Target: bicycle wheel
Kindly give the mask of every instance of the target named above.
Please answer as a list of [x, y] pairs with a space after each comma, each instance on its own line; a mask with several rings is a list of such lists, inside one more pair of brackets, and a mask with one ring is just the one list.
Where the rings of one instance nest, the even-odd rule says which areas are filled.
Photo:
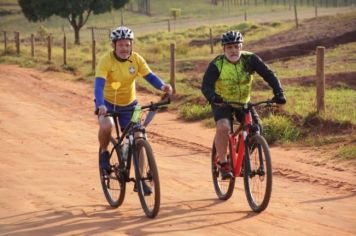
[[[249, 161], [244, 160], [244, 169], [246, 173], [244, 173], [244, 186], [247, 200], [252, 210], [256, 212], [260, 212], [264, 210], [268, 205], [271, 196], [272, 186], [272, 167], [270, 154], [268, 145], [265, 139], [261, 135], [257, 134], [252, 136], [249, 143]], [[246, 166], [249, 162], [250, 168]]]
[[[234, 189], [235, 183], [235, 178], [231, 178], [224, 180], [221, 177], [219, 169], [217, 165], [216, 154], [216, 149], [214, 141], [213, 143], [211, 160], [212, 167], [211, 172], [212, 170], [212, 177], [215, 191], [219, 199], [224, 200], [225, 200], [229, 199], [232, 195]], [[231, 158], [230, 152], [231, 148], [227, 151], [227, 157], [226, 157], [229, 163], [230, 163], [231, 169], [233, 169], [233, 164]], [[230, 143], [229, 146], [230, 148]]]
[[[112, 168], [110, 175], [105, 175], [100, 165], [100, 160], [99, 162], [99, 166], [100, 178], [103, 191], [106, 199], [111, 207], [119, 207], [123, 203], [125, 195], [126, 185], [125, 174], [125, 170], [120, 170], [123, 161], [119, 157], [119, 148], [114, 149], [117, 143], [117, 141], [112, 137], [109, 145], [108, 150], [111, 151], [110, 164]], [[100, 156], [100, 150], [99, 153]]]
[[134, 159], [135, 168], [136, 184], [141, 205], [145, 213], [148, 217], [153, 218], [157, 215], [160, 207], [160, 186], [158, 172], [154, 156], [152, 149], [150, 145], [146, 140], [142, 139], [136, 139], [136, 147]]

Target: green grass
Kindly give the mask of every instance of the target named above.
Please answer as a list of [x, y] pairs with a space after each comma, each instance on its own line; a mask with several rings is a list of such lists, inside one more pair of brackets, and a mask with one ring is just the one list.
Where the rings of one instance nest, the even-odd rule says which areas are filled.
[[293, 142], [297, 140], [301, 137], [302, 137], [301, 130], [296, 127], [291, 120], [286, 117], [275, 115], [277, 116], [273, 116], [265, 118], [262, 123], [263, 125], [263, 134], [268, 142], [268, 143], [283, 142]]
[[353, 145], [343, 146], [339, 147], [337, 151], [337, 156], [336, 154], [335, 159], [342, 160], [356, 160], [356, 146], [354, 143]]
[[210, 105], [200, 105], [188, 103], [183, 105], [179, 108], [179, 111], [183, 118], [188, 121], [194, 121], [203, 119], [207, 118], [211, 116], [211, 109]]

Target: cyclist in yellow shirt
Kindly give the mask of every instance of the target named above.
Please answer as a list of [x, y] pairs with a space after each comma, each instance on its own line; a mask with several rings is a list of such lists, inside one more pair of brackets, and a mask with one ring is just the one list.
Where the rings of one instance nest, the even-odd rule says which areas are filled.
[[[98, 137], [100, 145], [101, 151], [100, 159], [101, 165], [107, 172], [110, 172], [110, 156], [107, 148], [110, 141], [111, 131], [114, 124], [112, 118], [104, 116], [108, 110], [114, 110], [120, 112], [120, 110], [132, 108], [137, 105], [135, 80], [138, 76], [142, 76], [152, 85], [156, 88], [170, 94], [172, 93], [172, 88], [168, 83], [167, 85], [157, 76], [152, 72], [143, 57], [132, 50], [134, 35], [132, 30], [124, 26], [120, 26], [111, 32], [111, 37], [113, 50], [106, 53], [99, 61], [96, 70], [95, 88], [94, 90], [96, 102], [96, 108], [98, 109], [99, 131]], [[131, 117], [131, 113], [123, 112], [119, 119], [119, 124], [122, 131], [129, 122]]]

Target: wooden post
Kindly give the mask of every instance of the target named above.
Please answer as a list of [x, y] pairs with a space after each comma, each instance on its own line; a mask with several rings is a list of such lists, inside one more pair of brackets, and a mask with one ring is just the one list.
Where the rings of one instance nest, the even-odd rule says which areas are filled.
[[95, 39], [94, 31], [94, 27], [91, 27], [91, 29], [92, 41], [96, 40]]
[[296, 28], [298, 28], [299, 24], [298, 23], [297, 8], [296, 4], [296, 0], [294, 0], [294, 10], [295, 16]]
[[173, 44], [170, 44], [170, 83], [172, 87], [173, 91], [173, 95], [174, 94], [176, 93], [175, 72], [175, 44], [171, 43]]
[[211, 50], [211, 54], [215, 53], [213, 51], [213, 39], [212, 34], [212, 30], [210, 27], [209, 32], [210, 42]]
[[315, 4], [315, 17], [319, 16], [318, 15], [318, 0], [314, 0]]
[[168, 32], [172, 31], [171, 30], [170, 24], [170, 20], [168, 18]]
[[47, 38], [48, 46], [48, 62], [51, 62], [51, 57], [52, 59], [51, 54], [51, 37], [50, 34]]
[[34, 57], [34, 34], [31, 34], [31, 57]]
[[247, 21], [247, 10], [245, 8], [244, 15], [244, 21]]
[[123, 8], [121, 8], [121, 25], [124, 25], [124, 17]]
[[15, 39], [16, 49], [16, 53], [19, 57], [20, 51], [20, 34], [19, 32], [15, 32]]
[[319, 46], [318, 46], [316, 50], [316, 66], [317, 64], [316, 73], [316, 93], [317, 107], [317, 111], [318, 113], [323, 112], [325, 112], [325, 104], [324, 100], [325, 94], [325, 84], [324, 65], [324, 59], [325, 47]]
[[64, 65], [67, 65], [67, 44], [66, 35], [64, 35], [63, 42], [63, 61]]
[[92, 68], [93, 72], [95, 70], [96, 60], [96, 42], [94, 39], [92, 42]]
[[7, 52], [7, 35], [6, 31], [2, 31], [4, 32], [4, 54], [8, 53]]

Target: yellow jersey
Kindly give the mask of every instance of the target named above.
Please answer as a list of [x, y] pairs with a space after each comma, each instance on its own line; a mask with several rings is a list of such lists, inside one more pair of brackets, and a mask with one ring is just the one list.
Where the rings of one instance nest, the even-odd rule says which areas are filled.
[[115, 57], [113, 51], [107, 53], [101, 57], [96, 68], [96, 72], [95, 77], [99, 77], [105, 79], [104, 95], [104, 99], [109, 102], [115, 105], [124, 106], [128, 105], [133, 102], [136, 98], [136, 92], [135, 79], [139, 76], [143, 77], [152, 72], [144, 59], [144, 58], [137, 53], [133, 51], [131, 55], [126, 61], [118, 61]]

